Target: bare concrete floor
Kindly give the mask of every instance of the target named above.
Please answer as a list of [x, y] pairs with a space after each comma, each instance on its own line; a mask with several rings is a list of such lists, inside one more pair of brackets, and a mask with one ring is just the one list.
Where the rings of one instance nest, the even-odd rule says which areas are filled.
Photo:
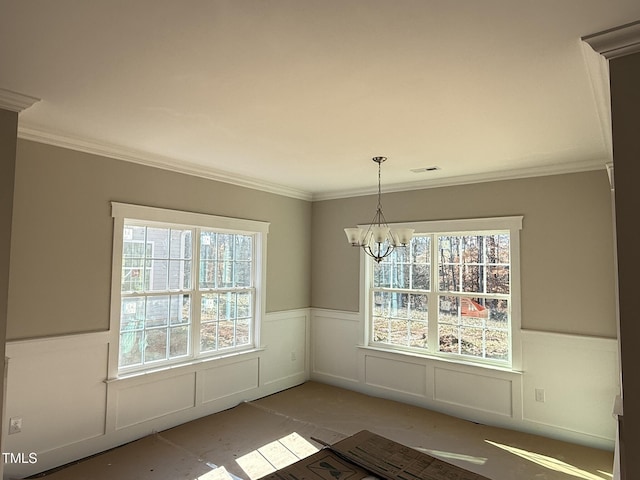
[[307, 383], [256, 401], [244, 403], [232, 409], [202, 418], [139, 440], [39, 477], [49, 480], [105, 480], [109, 479], [164, 480], [174, 479], [205, 480], [239, 479], [254, 480], [309, 454], [323, 446], [315, 440], [332, 443], [361, 430], [368, 430], [430, 454], [451, 463], [494, 480], [532, 479], [539, 480], [604, 480], [612, 478], [613, 453], [536, 436], [477, 424], [409, 405], [377, 398], [314, 382]]

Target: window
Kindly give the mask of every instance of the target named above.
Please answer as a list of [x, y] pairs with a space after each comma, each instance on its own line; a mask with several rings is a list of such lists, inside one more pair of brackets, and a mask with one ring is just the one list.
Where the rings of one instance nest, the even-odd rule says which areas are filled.
[[118, 355], [112, 362], [118, 373], [147, 370], [200, 358], [251, 349], [258, 345], [259, 319], [264, 309], [262, 291], [268, 223], [113, 203], [114, 231], [112, 324]]
[[409, 247], [397, 249], [378, 264], [368, 258], [369, 319], [369, 344], [373, 346], [510, 367], [514, 361], [514, 336], [519, 328], [519, 233], [522, 217], [428, 222], [406, 225], [417, 230]]

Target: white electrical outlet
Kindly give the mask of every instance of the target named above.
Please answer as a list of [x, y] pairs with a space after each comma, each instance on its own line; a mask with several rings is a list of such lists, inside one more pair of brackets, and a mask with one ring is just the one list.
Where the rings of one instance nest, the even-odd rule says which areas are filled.
[[9, 434], [13, 434], [21, 432], [22, 428], [22, 418], [20, 417], [11, 417], [9, 423]]
[[536, 388], [535, 391], [535, 398], [536, 402], [540, 402], [543, 403], [546, 401], [545, 394], [545, 390], [541, 388]]
[[292, 351], [291, 354], [291, 361], [295, 361], [297, 358], [296, 352], [294, 351]]

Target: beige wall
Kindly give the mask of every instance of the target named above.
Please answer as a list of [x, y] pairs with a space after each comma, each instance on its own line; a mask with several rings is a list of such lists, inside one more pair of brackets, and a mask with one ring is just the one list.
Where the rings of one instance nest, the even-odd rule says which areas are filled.
[[640, 124], [640, 53], [614, 59], [610, 61], [615, 187], [615, 203], [617, 238], [621, 351], [622, 363], [622, 385], [624, 413], [621, 424], [621, 465], [624, 479], [640, 479], [640, 462], [636, 456], [640, 448], [640, 374], [637, 367], [640, 362], [640, 351], [638, 347], [640, 328], [638, 321], [638, 277], [640, 270], [638, 238], [637, 234], [640, 199], [638, 183], [640, 176], [640, 143], [638, 128]]
[[[612, 216], [611, 211], [611, 196], [607, 173], [604, 168], [599, 171], [384, 194], [383, 203], [388, 222], [396, 222], [518, 215], [524, 216], [521, 235], [522, 327], [527, 329], [615, 338], [617, 334], [615, 318]], [[358, 311], [359, 251], [347, 244], [342, 228], [369, 222], [375, 211], [375, 197], [365, 197], [322, 201], [313, 203], [312, 248], [312, 305], [319, 308]]]
[[27, 141], [18, 140], [13, 221], [13, 242], [9, 297], [7, 336], [9, 340], [105, 330], [109, 327], [112, 232], [110, 201], [115, 201], [272, 222], [268, 238], [267, 312], [309, 307], [310, 303], [310, 202], [253, 190], [200, 178]]

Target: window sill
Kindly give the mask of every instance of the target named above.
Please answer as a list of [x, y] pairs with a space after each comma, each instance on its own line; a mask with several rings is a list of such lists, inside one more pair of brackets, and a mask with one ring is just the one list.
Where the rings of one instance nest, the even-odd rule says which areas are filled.
[[521, 375], [523, 372], [510, 367], [478, 362], [469, 361], [462, 359], [441, 357], [437, 355], [424, 354], [420, 353], [368, 345], [358, 345], [359, 349], [382, 353], [394, 356], [409, 357], [426, 361], [463, 367], [476, 368], [508, 374], [512, 374]]
[[104, 383], [108, 384], [131, 380], [144, 378], [150, 376], [170, 376], [181, 373], [185, 373], [197, 370], [202, 366], [206, 364], [240, 357], [258, 353], [264, 351], [266, 347], [256, 347], [247, 350], [237, 351], [219, 355], [203, 357], [169, 365], [161, 366], [154, 368], [121, 374], [116, 377], [104, 380]]

